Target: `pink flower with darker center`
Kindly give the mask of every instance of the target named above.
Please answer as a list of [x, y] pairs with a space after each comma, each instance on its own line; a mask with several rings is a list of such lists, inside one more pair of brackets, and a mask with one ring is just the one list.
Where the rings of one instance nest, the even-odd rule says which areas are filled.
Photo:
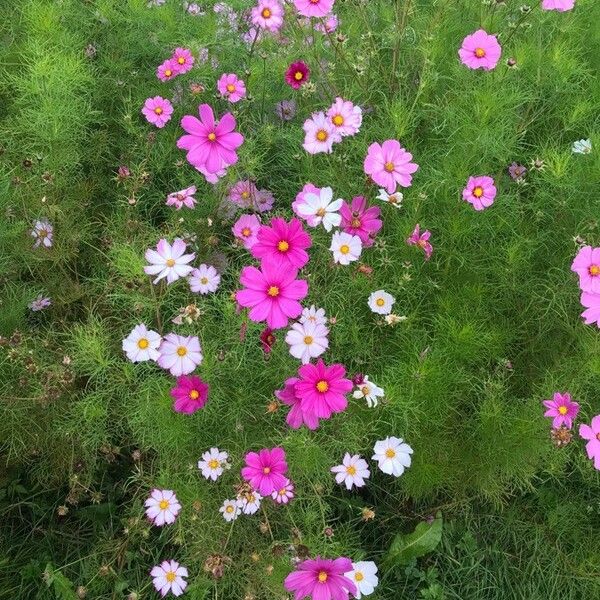
[[317, 18], [326, 17], [331, 12], [335, 0], [293, 0], [297, 11], [301, 15], [307, 17], [319, 17]]
[[561, 12], [569, 11], [573, 9], [575, 4], [575, 0], [542, 0], [542, 10], [555, 10]]
[[587, 292], [583, 292], [581, 296], [581, 303], [585, 309], [581, 314], [581, 316], [584, 320], [585, 324], [591, 324], [595, 323], [600, 329], [600, 294], [594, 294]]
[[342, 216], [341, 227], [345, 233], [356, 235], [361, 239], [362, 243], [365, 247], [370, 247], [373, 243], [373, 239], [381, 228], [383, 224], [379, 217], [381, 212], [379, 207], [367, 207], [367, 202], [365, 198], [361, 196], [354, 197], [350, 205], [344, 201], [340, 210], [341, 218]]
[[171, 118], [173, 111], [173, 107], [170, 101], [156, 95], [155, 97], [146, 99], [141, 112], [142, 112], [148, 122], [159, 128], [163, 128]]
[[240, 79], [233, 73], [226, 73], [220, 77], [217, 83], [217, 87], [219, 92], [223, 97], [227, 98], [230, 103], [236, 103], [246, 96], [246, 87], [244, 81]]
[[343, 137], [355, 135], [359, 130], [362, 123], [362, 111], [360, 107], [355, 105], [351, 101], [346, 101], [339, 97], [337, 97], [334, 103], [328, 110], [326, 114], [335, 130]]
[[194, 196], [197, 190], [196, 186], [191, 186], [183, 190], [169, 194], [166, 201], [166, 206], [173, 206], [179, 211], [184, 205], [188, 208], [193, 209], [196, 203]]
[[258, 232], [261, 226], [259, 218], [255, 215], [241, 215], [232, 228], [232, 232], [237, 239], [240, 240], [246, 249], [250, 250], [257, 241], [258, 239]]
[[187, 150], [187, 161], [197, 168], [203, 167], [209, 173], [217, 173], [223, 169], [237, 162], [238, 158], [236, 150], [244, 141], [244, 137], [234, 130], [237, 122], [231, 113], [226, 113], [217, 124], [215, 122], [213, 110], [208, 104], [201, 104], [199, 108], [200, 120], [193, 116], [187, 115], [182, 118], [181, 125], [188, 135], [181, 136], [177, 142], [177, 148]]
[[317, 187], [310, 183], [306, 183], [303, 188], [302, 191], [297, 194], [296, 198], [292, 204], [292, 210], [297, 216], [306, 221], [309, 226], [314, 227], [318, 226], [318, 220], [316, 215], [304, 215], [301, 213], [301, 209], [305, 204], [305, 194], [310, 193], [319, 196], [322, 189]]
[[548, 410], [544, 413], [544, 417], [553, 417], [552, 427], [556, 429], [564, 425], [570, 429], [579, 411], [579, 404], [571, 400], [571, 396], [567, 393], [563, 394], [555, 392], [552, 400], [544, 400], [543, 404]]
[[282, 27], [284, 11], [280, 3], [276, 0], [259, 0], [256, 6], [251, 9], [251, 20], [252, 24], [259, 28], [268, 30], [272, 32], [276, 32]]
[[298, 89], [309, 80], [310, 72], [308, 65], [302, 61], [298, 61], [289, 65], [289, 66], [285, 73], [285, 82], [294, 89]]
[[419, 167], [416, 163], [410, 162], [413, 155], [402, 148], [397, 140], [386, 140], [382, 144], [374, 143], [369, 146], [367, 156], [364, 162], [364, 171], [376, 183], [386, 188], [389, 194], [393, 194], [396, 190], [397, 184], [403, 187], [409, 187], [412, 183], [412, 173], [416, 172]]
[[250, 319], [256, 322], [265, 321], [270, 328], [275, 329], [286, 327], [290, 318], [294, 319], [302, 313], [302, 307], [299, 301], [306, 297], [308, 293], [308, 283], [304, 280], [296, 280], [297, 270], [289, 267], [278, 266], [268, 261], [263, 261], [259, 269], [248, 265], [241, 270], [240, 281], [244, 288], [236, 293], [236, 300], [242, 306], [250, 309], [249, 314]]
[[326, 153], [331, 153], [333, 144], [341, 141], [341, 136], [323, 112], [315, 113], [303, 123], [303, 127], [305, 134], [305, 138], [303, 143], [303, 147], [309, 154]]
[[270, 354], [272, 348], [276, 342], [276, 337], [273, 331], [268, 327], [267, 327], [261, 332], [259, 337], [262, 349], [265, 354]]
[[590, 425], [582, 424], [579, 428], [579, 433], [580, 437], [588, 441], [586, 447], [588, 458], [594, 461], [594, 467], [596, 470], [600, 470], [600, 415], [596, 415], [592, 420]]
[[209, 385], [196, 376], [189, 376], [183, 375], [177, 378], [177, 385], [170, 390], [170, 395], [174, 398], [173, 409], [180, 413], [191, 414], [204, 407], [208, 399]]
[[250, 452], [246, 454], [245, 459], [246, 466], [242, 468], [241, 473], [242, 477], [256, 490], [263, 496], [269, 495], [273, 492], [282, 488], [287, 484], [288, 480], [285, 476], [288, 466], [286, 462], [285, 452], [282, 448], [276, 447], [272, 449], [265, 448], [257, 452]]
[[349, 558], [325, 559], [318, 556], [314, 559], [304, 560], [296, 566], [296, 570], [288, 575], [283, 583], [286, 590], [295, 594], [295, 600], [303, 600], [308, 596], [314, 600], [348, 600], [351, 593], [354, 598], [358, 593], [357, 586], [344, 574], [353, 571], [352, 564]]
[[463, 64], [472, 69], [481, 68], [485, 70], [490, 70], [496, 67], [501, 55], [501, 47], [497, 40], [496, 36], [488, 34], [482, 28], [474, 33], [465, 37], [462, 46], [458, 52], [461, 60]]
[[329, 419], [333, 413], [343, 412], [347, 407], [346, 395], [352, 390], [353, 385], [351, 380], [345, 378], [346, 369], [340, 364], [334, 364], [330, 366], [325, 365], [322, 359], [319, 359], [316, 364], [309, 364], [303, 365], [298, 369], [299, 380], [295, 385], [296, 395], [300, 397], [302, 412], [313, 414], [318, 418]]
[[170, 59], [166, 59], [157, 69], [157, 75], [158, 79], [164, 82], [168, 81], [176, 77], [179, 73], [178, 69], [178, 65]]
[[424, 251], [426, 260], [429, 260], [432, 254], [433, 250], [432, 244], [429, 241], [431, 234], [427, 229], [422, 234], [420, 231], [420, 225], [416, 224], [415, 228], [409, 237], [405, 242], [409, 245], [414, 245], [419, 247]]
[[296, 394], [295, 385], [300, 379], [293, 377], [287, 379], [284, 384], [284, 389], [274, 391], [275, 396], [283, 403], [291, 407], [286, 419], [286, 423], [293, 429], [298, 429], [303, 425], [312, 430], [317, 429], [319, 425], [319, 419], [313, 412], [303, 412], [301, 404], [301, 398]]
[[580, 249], [571, 266], [571, 270], [579, 275], [579, 287], [584, 292], [589, 292], [593, 294], [600, 294], [600, 247], [585, 246]]
[[467, 184], [462, 193], [463, 199], [471, 204], [476, 211], [481, 211], [493, 204], [497, 191], [494, 183], [494, 179], [488, 176], [476, 176], [474, 177], [469, 177]]
[[312, 242], [309, 234], [305, 232], [299, 220], [293, 217], [288, 224], [284, 219], [278, 217], [271, 220], [270, 226], [262, 225], [259, 230], [257, 243], [252, 246], [251, 252], [254, 257], [264, 261], [272, 262], [277, 267], [300, 269], [308, 262], [309, 258], [306, 249], [310, 248]]
[[194, 58], [190, 50], [182, 48], [177, 48], [173, 53], [171, 59], [177, 66], [179, 74], [183, 74], [186, 73], [192, 69], [194, 62]]

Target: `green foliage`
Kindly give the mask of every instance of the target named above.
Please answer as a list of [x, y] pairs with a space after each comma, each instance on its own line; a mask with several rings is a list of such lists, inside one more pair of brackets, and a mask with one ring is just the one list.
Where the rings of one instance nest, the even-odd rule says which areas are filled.
[[417, 525], [412, 533], [406, 534], [397, 534], [389, 548], [384, 560], [384, 564], [389, 567], [405, 565], [412, 562], [433, 551], [438, 545], [442, 539], [443, 525], [443, 518], [439, 511], [431, 522], [422, 522]]

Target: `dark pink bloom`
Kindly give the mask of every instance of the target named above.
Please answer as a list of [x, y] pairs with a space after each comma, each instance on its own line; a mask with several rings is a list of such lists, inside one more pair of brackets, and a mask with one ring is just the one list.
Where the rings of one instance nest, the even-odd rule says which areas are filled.
[[244, 288], [236, 293], [236, 299], [240, 305], [250, 309], [249, 316], [254, 322], [266, 321], [268, 326], [273, 329], [286, 327], [289, 319], [293, 319], [299, 316], [303, 310], [299, 301], [308, 295], [308, 283], [304, 280], [296, 280], [297, 270], [287, 267], [277, 266], [267, 260], [262, 262], [260, 269], [248, 265], [241, 270], [240, 281]]
[[481, 211], [493, 204], [497, 191], [492, 177], [486, 176], [473, 176], [468, 179], [467, 184], [462, 193], [463, 199], [471, 204], [476, 211]]
[[307, 559], [298, 564], [295, 571], [289, 574], [284, 581], [284, 586], [286, 590], [295, 594], [295, 600], [303, 600], [307, 597], [317, 600], [349, 600], [349, 594], [356, 596], [358, 591], [354, 583], [344, 574], [353, 571], [352, 563], [349, 558], [325, 559], [318, 556], [314, 559]]
[[548, 410], [544, 413], [544, 417], [553, 417], [552, 427], [556, 429], [564, 425], [570, 429], [579, 411], [579, 404], [571, 400], [571, 396], [567, 393], [563, 394], [555, 392], [552, 400], [544, 400], [543, 404]]
[[319, 419], [314, 413], [310, 412], [305, 413], [302, 409], [300, 397], [296, 395], [295, 386], [299, 379], [295, 377], [286, 379], [283, 390], [275, 390], [275, 395], [281, 402], [291, 407], [286, 419], [287, 424], [294, 429], [298, 429], [303, 425], [312, 430], [317, 429], [319, 425]]
[[583, 292], [581, 296], [581, 303], [585, 309], [581, 314], [581, 316], [584, 320], [585, 324], [591, 324], [595, 323], [600, 329], [600, 294], [595, 294], [587, 292]]
[[571, 270], [579, 275], [579, 285], [581, 290], [585, 292], [590, 292], [594, 294], [600, 294], [600, 247], [585, 246], [580, 249], [571, 266]]
[[153, 124], [157, 127], [160, 128], [164, 127], [171, 118], [173, 111], [173, 107], [170, 101], [159, 96], [154, 96], [156, 97], [146, 99], [143, 107], [142, 112], [149, 123]]
[[432, 254], [433, 250], [432, 244], [429, 241], [431, 234], [427, 229], [421, 235], [420, 230], [420, 225], [416, 224], [415, 228], [409, 237], [406, 241], [408, 245], [415, 245], [419, 247], [424, 251], [426, 260], [429, 260]]
[[461, 62], [471, 69], [476, 69], [481, 68], [485, 70], [490, 70], [495, 68], [501, 56], [501, 47], [497, 40], [496, 36], [488, 34], [482, 28], [474, 33], [465, 37], [462, 46], [458, 51]]
[[239, 133], [234, 131], [237, 122], [231, 113], [226, 113], [216, 125], [213, 110], [208, 104], [202, 104], [199, 108], [200, 120], [193, 116], [187, 115], [182, 118], [181, 126], [189, 135], [184, 135], [178, 139], [177, 144], [178, 148], [187, 150], [187, 160], [197, 168], [202, 167], [209, 173], [217, 173], [221, 170], [237, 162], [238, 158], [236, 150], [244, 141], [244, 137]]
[[295, 393], [301, 400], [301, 408], [304, 413], [314, 415], [319, 418], [328, 419], [334, 413], [343, 412], [346, 408], [348, 403], [346, 397], [347, 393], [351, 391], [353, 386], [351, 381], [345, 378], [345, 367], [339, 363], [327, 367], [321, 358], [316, 364], [304, 364], [298, 370], [299, 380], [295, 385]]
[[260, 336], [260, 340], [263, 351], [265, 354], [269, 354], [272, 350], [272, 348], [276, 341], [276, 338], [271, 328], [266, 327], [261, 333]]
[[357, 235], [361, 240], [364, 246], [368, 247], [373, 244], [373, 239], [381, 228], [383, 223], [378, 217], [380, 216], [380, 207], [371, 207], [367, 208], [367, 202], [365, 198], [361, 196], [354, 197], [350, 205], [344, 201], [340, 210], [341, 218], [342, 216], [341, 227], [344, 232], [353, 235]]
[[194, 62], [194, 58], [190, 50], [182, 48], [177, 48], [172, 55], [171, 59], [177, 66], [178, 70], [178, 74], [182, 74], [186, 73], [192, 69]]
[[282, 448], [276, 447], [272, 449], [264, 448], [257, 453], [253, 452], [247, 453], [245, 458], [246, 466], [242, 468], [241, 474], [244, 479], [249, 482], [251, 486], [263, 496], [269, 495], [274, 491], [282, 489], [287, 484], [288, 480], [285, 476], [288, 466], [286, 462], [285, 452]]
[[270, 226], [262, 225], [259, 230], [257, 243], [252, 246], [251, 251], [252, 255], [262, 261], [268, 261], [279, 267], [298, 269], [302, 268], [310, 259], [306, 251], [311, 245], [311, 238], [303, 229], [299, 219], [293, 218], [288, 224], [284, 219], [277, 217], [271, 220]]
[[402, 148], [397, 140], [386, 140], [382, 144], [374, 143], [369, 146], [367, 156], [364, 162], [364, 171], [375, 183], [385, 187], [389, 194], [393, 194], [396, 190], [397, 185], [404, 187], [409, 187], [412, 183], [412, 174], [418, 170], [419, 166], [411, 161], [413, 157], [411, 153]]
[[177, 378], [177, 386], [171, 389], [170, 394], [175, 400], [173, 404], [173, 409], [177, 412], [182, 413], [191, 414], [204, 407], [208, 399], [209, 385], [202, 381], [199, 377], [183, 375]]
[[286, 83], [294, 89], [298, 89], [309, 80], [310, 74], [310, 68], [302, 61], [298, 61], [291, 64], [286, 71], [285, 78]]
[[165, 82], [170, 80], [176, 77], [179, 73], [178, 69], [178, 65], [170, 59], [166, 59], [157, 69], [157, 76], [161, 81]]
[[580, 437], [588, 441], [586, 447], [588, 458], [594, 461], [594, 468], [600, 471], [600, 415], [596, 415], [591, 422], [591, 426], [584, 424], [580, 425], [579, 432]]

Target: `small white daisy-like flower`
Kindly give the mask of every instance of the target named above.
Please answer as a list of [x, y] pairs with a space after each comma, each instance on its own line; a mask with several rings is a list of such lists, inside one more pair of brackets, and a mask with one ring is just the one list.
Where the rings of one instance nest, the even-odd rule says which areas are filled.
[[220, 276], [214, 267], [206, 264], [202, 264], [197, 268], [192, 271], [189, 278], [190, 288], [192, 292], [196, 292], [204, 295], [210, 293], [215, 292], [219, 285], [220, 281]]
[[237, 500], [226, 499], [223, 504], [219, 510], [222, 514], [224, 519], [229, 522], [235, 520], [239, 516], [241, 512], [241, 508]]
[[404, 470], [411, 466], [411, 457], [413, 450], [409, 445], [403, 442], [403, 439], [392, 436], [376, 442], [372, 459], [377, 461], [379, 467], [382, 472], [398, 477], [403, 474]]
[[136, 326], [122, 342], [122, 348], [130, 361], [136, 363], [151, 360], [157, 361], [159, 355], [158, 349], [161, 342], [161, 336], [155, 331], [148, 330], [144, 324], [140, 324]]
[[365, 486], [365, 479], [368, 479], [370, 475], [367, 462], [358, 455], [351, 455], [346, 452], [342, 464], [331, 468], [331, 472], [336, 473], [335, 479], [338, 484], [344, 483], [347, 489], [350, 490], [352, 486], [361, 487]]
[[300, 323], [313, 322], [311, 323], [325, 325], [327, 324], [327, 318], [325, 314], [325, 310], [322, 308], [317, 308], [313, 305], [309, 308], [304, 308], [300, 317], [299, 320]]
[[352, 563], [352, 571], [345, 573], [344, 576], [354, 582], [357, 589], [355, 597], [358, 600], [363, 596], [370, 595], [378, 584], [378, 578], [376, 574], [378, 570], [377, 567], [373, 561], [361, 561]]
[[342, 265], [348, 265], [352, 262], [357, 260], [360, 256], [362, 251], [362, 242], [359, 236], [349, 234], [345, 232], [337, 231], [333, 233], [330, 249], [333, 254], [334, 263], [335, 262]]
[[213, 447], [210, 450], [203, 453], [200, 461], [198, 461], [197, 465], [206, 479], [210, 479], [214, 481], [219, 477], [228, 466], [228, 453]]
[[298, 212], [301, 217], [307, 218], [312, 217], [316, 227], [321, 223], [327, 232], [331, 231], [333, 227], [338, 227], [341, 223], [341, 216], [338, 211], [339, 211], [343, 203], [342, 199], [333, 200], [333, 190], [329, 187], [321, 188], [318, 194], [310, 192], [304, 194], [303, 202], [298, 207]]
[[146, 516], [157, 526], [162, 526], [166, 524], [172, 524], [181, 510], [181, 506], [175, 494], [172, 490], [165, 490], [153, 489], [150, 496], [145, 502], [146, 509]]
[[368, 407], [375, 407], [378, 403], [378, 397], [384, 397], [384, 390], [369, 380], [369, 379], [366, 375], [361, 383], [353, 393], [353, 397], [356, 399], [364, 398], [366, 400]]
[[53, 243], [53, 227], [47, 219], [42, 219], [34, 222], [33, 228], [29, 234], [35, 239], [34, 248], [41, 246], [48, 248], [52, 247]]
[[188, 264], [196, 257], [194, 253], [188, 254], [184, 254], [186, 250], [186, 244], [182, 239], [176, 238], [171, 246], [166, 239], [161, 239], [158, 243], [156, 249], [147, 249], [145, 253], [145, 258], [150, 264], [144, 267], [145, 274], [158, 276], [153, 281], [154, 285], [160, 280], [166, 277], [167, 284], [171, 284], [181, 277], [187, 276], [194, 268]]
[[396, 191], [392, 194], [388, 194], [385, 189], [379, 189], [379, 194], [376, 198], [393, 206], [396, 208], [401, 208], [403, 199], [403, 195], [400, 191]]
[[151, 570], [150, 574], [153, 579], [153, 584], [156, 590], [164, 597], [169, 591], [175, 596], [180, 596], [184, 591], [187, 586], [187, 582], [182, 578], [188, 577], [188, 573], [187, 569], [174, 560], [167, 560], [156, 566]]
[[252, 492], [243, 494], [238, 497], [238, 504], [243, 514], [250, 515], [255, 514], [260, 508], [262, 497], [258, 492], [254, 491]]
[[572, 152], [579, 154], [587, 154], [591, 153], [592, 149], [592, 143], [590, 139], [580, 139], [582, 140], [575, 141], [572, 146]]
[[303, 364], [307, 364], [311, 359], [319, 356], [325, 352], [328, 347], [328, 337], [329, 330], [323, 325], [313, 323], [309, 321], [303, 323], [294, 323], [286, 335], [285, 341], [289, 346], [290, 354], [296, 358], [300, 359]]
[[371, 293], [368, 299], [368, 305], [372, 312], [383, 315], [387, 315], [391, 312], [395, 299], [392, 295], [382, 290], [378, 290], [372, 293]]

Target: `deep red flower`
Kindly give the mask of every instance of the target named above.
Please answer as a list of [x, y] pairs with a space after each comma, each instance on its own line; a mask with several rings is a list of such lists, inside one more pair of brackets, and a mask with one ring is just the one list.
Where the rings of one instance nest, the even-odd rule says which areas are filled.
[[276, 337], [271, 328], [266, 327], [261, 333], [260, 336], [260, 340], [263, 350], [265, 354], [269, 354], [271, 352], [272, 348], [276, 341]]
[[310, 76], [310, 70], [307, 64], [302, 61], [298, 61], [290, 64], [285, 74], [285, 80], [288, 85], [295, 89], [299, 89], [302, 85], [308, 81]]

